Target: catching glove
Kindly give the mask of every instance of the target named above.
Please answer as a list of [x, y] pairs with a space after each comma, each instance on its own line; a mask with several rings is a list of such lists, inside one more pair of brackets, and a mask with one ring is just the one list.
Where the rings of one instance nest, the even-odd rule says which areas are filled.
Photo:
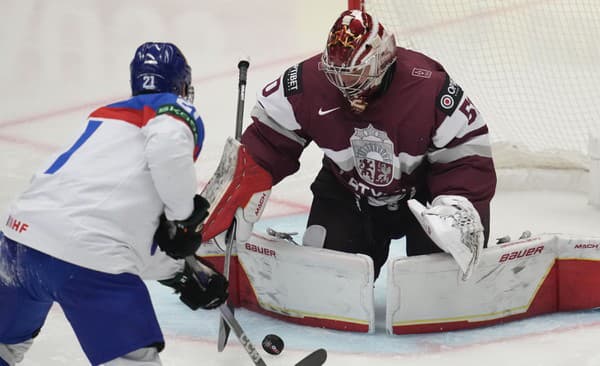
[[431, 204], [426, 207], [414, 199], [408, 200], [408, 206], [430, 238], [444, 251], [451, 254], [459, 266], [463, 274], [462, 279], [467, 280], [477, 266], [484, 244], [484, 229], [477, 211], [469, 200], [462, 196], [450, 195], [440, 195], [435, 198]]

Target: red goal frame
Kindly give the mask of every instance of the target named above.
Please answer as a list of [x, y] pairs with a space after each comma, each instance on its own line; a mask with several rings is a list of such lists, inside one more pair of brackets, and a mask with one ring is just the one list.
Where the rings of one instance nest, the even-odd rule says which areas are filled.
[[357, 9], [364, 10], [364, 0], [348, 0], [348, 9]]

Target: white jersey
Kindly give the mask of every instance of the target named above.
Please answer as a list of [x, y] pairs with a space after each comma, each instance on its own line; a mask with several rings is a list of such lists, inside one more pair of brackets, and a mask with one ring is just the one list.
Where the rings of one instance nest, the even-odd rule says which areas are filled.
[[194, 107], [171, 93], [142, 95], [100, 108], [90, 114], [84, 131], [71, 147], [54, 157], [33, 176], [30, 186], [10, 205], [2, 230], [8, 238], [67, 262], [98, 271], [117, 274], [126, 272], [136, 274], [146, 279], [166, 279], [183, 267], [183, 262], [172, 259], [157, 248], [152, 239], [163, 211], [170, 220], [186, 219], [193, 212], [193, 198], [196, 193], [197, 185], [194, 163], [200, 150], [204, 136], [203, 124]]

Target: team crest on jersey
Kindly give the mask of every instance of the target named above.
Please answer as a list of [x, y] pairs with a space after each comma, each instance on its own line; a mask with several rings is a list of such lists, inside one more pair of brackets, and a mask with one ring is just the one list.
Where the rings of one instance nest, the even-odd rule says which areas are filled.
[[350, 141], [353, 151], [355, 167], [360, 177], [366, 182], [372, 185], [381, 187], [389, 185], [392, 181], [394, 176], [394, 166], [393, 162], [394, 154], [394, 147], [386, 132], [375, 129], [371, 124], [366, 128], [362, 129], [356, 128], [354, 134], [351, 136]]

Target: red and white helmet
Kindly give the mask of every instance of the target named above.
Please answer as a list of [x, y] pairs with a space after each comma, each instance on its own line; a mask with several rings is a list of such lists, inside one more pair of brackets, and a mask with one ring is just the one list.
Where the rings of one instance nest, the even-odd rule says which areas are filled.
[[366, 99], [380, 84], [384, 75], [390, 66], [396, 59], [395, 54], [396, 45], [394, 35], [386, 31], [382, 24], [374, 17], [364, 11], [356, 10], [345, 10], [335, 22], [330, 31], [327, 42], [319, 67], [326, 75], [329, 81], [339, 89], [350, 102], [356, 99]]

